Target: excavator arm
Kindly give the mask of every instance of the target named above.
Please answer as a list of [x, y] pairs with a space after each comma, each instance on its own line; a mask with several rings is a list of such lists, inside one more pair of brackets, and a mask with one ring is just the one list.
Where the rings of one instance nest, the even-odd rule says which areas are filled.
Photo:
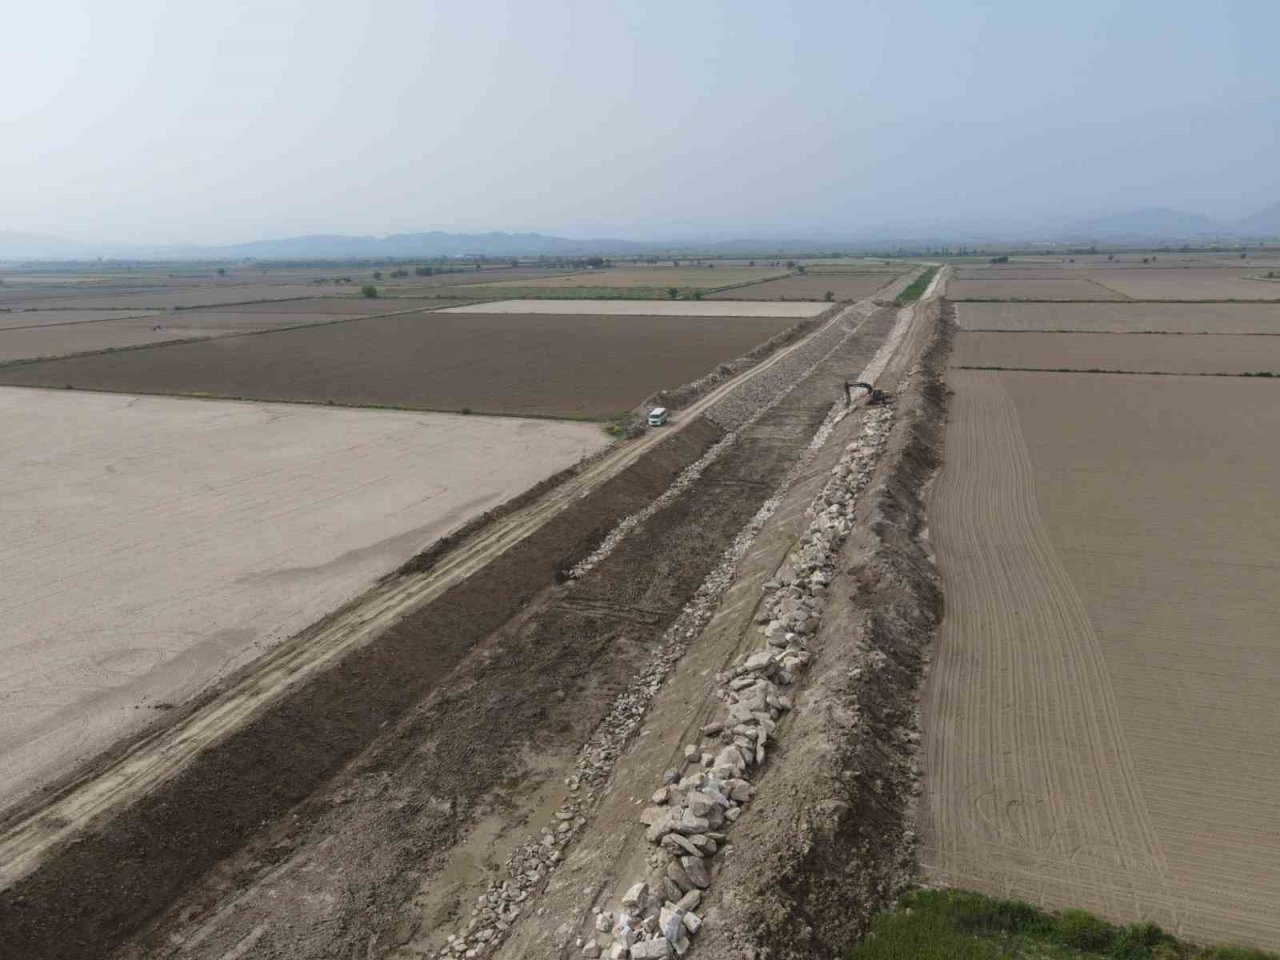
[[876, 388], [871, 384], [860, 381], [846, 381], [844, 385], [847, 406], [852, 404], [852, 390], [858, 388], [867, 390], [870, 404], [877, 405], [885, 403], [890, 398], [885, 391]]

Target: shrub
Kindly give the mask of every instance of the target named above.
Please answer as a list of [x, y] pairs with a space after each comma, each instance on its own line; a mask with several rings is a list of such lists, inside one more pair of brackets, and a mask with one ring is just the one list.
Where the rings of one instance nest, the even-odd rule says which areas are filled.
[[1212, 949], [1203, 955], [1211, 960], [1274, 960], [1274, 955], [1254, 948], [1235, 946], [1219, 946]]
[[677, 297], [679, 292], [678, 288], [674, 287], [670, 287], [667, 291], [670, 299], [675, 300]]
[[377, 288], [372, 284], [366, 284], [362, 286], [361, 291], [362, 295], [366, 298], [377, 298], [379, 295]]
[[1066, 910], [1059, 919], [1059, 932], [1064, 943], [1081, 950], [1100, 951], [1108, 950], [1115, 938], [1115, 932], [1110, 926], [1086, 911], [1080, 910]]

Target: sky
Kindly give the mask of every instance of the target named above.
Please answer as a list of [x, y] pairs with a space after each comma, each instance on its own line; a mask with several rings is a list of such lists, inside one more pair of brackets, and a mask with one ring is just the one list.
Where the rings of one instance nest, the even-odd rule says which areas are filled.
[[882, 225], [1006, 224], [1167, 205], [1217, 217], [1241, 217], [1280, 199], [1280, 3], [1257, 0], [774, 0], [539, 0], [217, 0], [45, 0], [9, 5], [0, 40], [0, 230], [52, 234], [86, 242], [223, 243], [315, 233], [384, 234], [436, 229], [534, 231], [578, 237], [850, 236]]

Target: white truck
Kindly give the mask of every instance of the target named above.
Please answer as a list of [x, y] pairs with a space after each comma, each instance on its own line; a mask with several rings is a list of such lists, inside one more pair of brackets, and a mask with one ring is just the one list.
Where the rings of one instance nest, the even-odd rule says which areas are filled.
[[647, 422], [650, 427], [662, 426], [668, 422], [668, 410], [663, 407], [656, 407], [648, 412]]

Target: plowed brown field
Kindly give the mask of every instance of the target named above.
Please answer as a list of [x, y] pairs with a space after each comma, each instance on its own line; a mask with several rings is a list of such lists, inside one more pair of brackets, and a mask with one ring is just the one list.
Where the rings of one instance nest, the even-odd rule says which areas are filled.
[[132, 318], [104, 320], [100, 322], [61, 324], [21, 329], [0, 329], [0, 363], [37, 358], [47, 358], [179, 341], [203, 339], [334, 321], [343, 318], [329, 314], [235, 312], [212, 311], [184, 311]]
[[827, 291], [831, 291], [836, 300], [856, 300], [871, 296], [894, 281], [901, 273], [887, 274], [883, 273], [861, 274], [848, 273], [795, 276], [739, 287], [714, 294], [708, 299], [723, 300], [759, 300], [790, 299], [822, 301]]
[[1106, 370], [1135, 372], [1239, 374], [1249, 372], [1280, 372], [1280, 336], [1261, 336], [1149, 334], [964, 332], [958, 336], [952, 360], [954, 366], [966, 366], [1038, 369]]
[[965, 330], [1058, 331], [1085, 331], [1127, 333], [1161, 332], [1176, 333], [1258, 334], [1270, 333], [1280, 334], [1280, 304], [1157, 303], [1107, 304], [1080, 303], [962, 303], [956, 306], [958, 323]]
[[987, 300], [1124, 300], [1126, 295], [1085, 277], [1072, 275], [1064, 271], [1060, 275], [1038, 274], [1032, 277], [964, 279], [952, 278], [947, 287], [946, 297], [961, 301], [968, 299]]
[[954, 393], [943, 468], [931, 497], [931, 527], [948, 605], [925, 699], [927, 794], [921, 810], [925, 868], [930, 879], [1034, 899], [1056, 907], [1081, 906], [1124, 922], [1149, 918], [1191, 939], [1280, 946], [1280, 835], [1273, 808], [1280, 791], [1280, 703], [1273, 694], [1280, 660], [1274, 625], [1280, 617], [1280, 485], [1280, 448], [1262, 439], [1280, 435], [1280, 393], [1274, 380], [951, 371]]
[[795, 319], [771, 317], [657, 317], [415, 313], [64, 359], [0, 368], [0, 382], [29, 386], [71, 387], [127, 393], [159, 393], [442, 410], [605, 418], [629, 409], [654, 392], [694, 381], [724, 361], [735, 359], [795, 323]]

